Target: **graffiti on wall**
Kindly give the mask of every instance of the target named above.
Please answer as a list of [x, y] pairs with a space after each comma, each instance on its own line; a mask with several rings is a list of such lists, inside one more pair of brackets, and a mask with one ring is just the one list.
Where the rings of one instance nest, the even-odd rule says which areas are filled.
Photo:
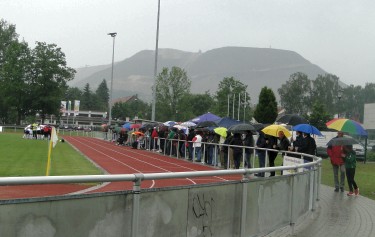
[[196, 224], [195, 228], [193, 228], [190, 236], [214, 236], [213, 231], [213, 218], [214, 204], [215, 202], [213, 197], [209, 195], [202, 193], [204, 194], [195, 194], [195, 195], [192, 200], [192, 208], [193, 218], [195, 218], [194, 224], [195, 223]]

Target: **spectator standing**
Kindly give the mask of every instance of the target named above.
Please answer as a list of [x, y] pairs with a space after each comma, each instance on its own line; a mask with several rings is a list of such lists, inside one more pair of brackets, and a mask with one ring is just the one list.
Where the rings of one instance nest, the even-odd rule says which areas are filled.
[[236, 147], [239, 146], [243, 146], [243, 143], [241, 138], [241, 134], [237, 133], [235, 133], [232, 140], [231, 139], [230, 145], [233, 145], [233, 147], [231, 147], [233, 151], [233, 157], [234, 167], [235, 169], [239, 169], [241, 161], [242, 153], [243, 155], [242, 150], [243, 150], [242, 147]]
[[[342, 155], [343, 151], [343, 147], [335, 145], [336, 146], [328, 146], [327, 151], [327, 153], [330, 158], [333, 170], [334, 176], [335, 192], [339, 192], [340, 189], [342, 193], [343, 191], [344, 193], [345, 172], [345, 166], [344, 161]], [[343, 137], [343, 132], [339, 131], [334, 139], [341, 137]], [[340, 181], [338, 177], [340, 171]]]
[[195, 151], [196, 160], [197, 162], [201, 162], [201, 149], [202, 141], [202, 137], [200, 133], [201, 132], [197, 132], [194, 138], [192, 139], [194, 151]]
[[[254, 139], [251, 131], [247, 131], [246, 134], [244, 141], [244, 146], [250, 147], [254, 147]], [[245, 167], [250, 168], [251, 168], [251, 156], [253, 153], [253, 149], [247, 148], [245, 150]]]
[[[316, 153], [316, 144], [315, 139], [310, 136], [311, 135], [307, 133], [303, 133], [303, 136], [301, 148], [300, 146], [297, 151], [303, 153], [311, 155], [315, 155]], [[307, 161], [312, 162], [313, 160], [313, 158], [305, 156], [304, 155], [304, 159]]]
[[157, 146], [158, 140], [158, 134], [157, 129], [158, 128], [154, 127], [152, 132], [151, 135], [152, 140], [151, 143], [151, 149], [154, 150], [158, 150], [158, 144]]
[[[267, 145], [264, 132], [260, 131], [259, 130], [259, 135], [257, 140], [256, 145], [258, 148], [267, 148]], [[261, 168], [265, 167], [265, 163], [266, 151], [262, 149], [258, 149], [256, 150], [259, 161], [259, 167]], [[263, 177], [265, 176], [264, 172], [260, 173], [259, 172], [258, 176]]]
[[231, 133], [227, 131], [227, 135], [225, 139], [222, 148], [221, 146], [221, 150], [223, 157], [223, 161], [222, 159], [221, 164], [222, 168], [227, 169], [228, 169], [229, 152], [228, 146], [233, 138]]
[[356, 165], [356, 155], [354, 151], [353, 150], [353, 146], [351, 145], [346, 145], [348, 146], [344, 146], [344, 153], [343, 155], [345, 159], [345, 164], [347, 181], [349, 189], [349, 191], [347, 194], [348, 196], [359, 195], [359, 189], [354, 179], [355, 175]]
[[[266, 143], [266, 148], [271, 149], [275, 149], [277, 146], [277, 138], [275, 137], [266, 135], [265, 139]], [[268, 151], [269, 165], [269, 167], [274, 167], [275, 165], [275, 160], [278, 154], [278, 152], [276, 151]], [[270, 172], [270, 176], [275, 176], [275, 171], [271, 171], [273, 172]]]

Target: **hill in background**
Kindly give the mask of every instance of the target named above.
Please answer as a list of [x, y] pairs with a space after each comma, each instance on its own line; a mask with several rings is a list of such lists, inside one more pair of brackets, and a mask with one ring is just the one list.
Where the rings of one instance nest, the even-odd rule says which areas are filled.
[[[248, 86], [247, 90], [251, 97], [253, 103], [257, 102], [261, 88], [265, 86], [272, 88], [276, 96], [278, 97], [277, 89], [289, 79], [290, 75], [296, 72], [302, 72], [308, 75], [309, 79], [315, 79], [317, 75], [326, 73], [323, 69], [311, 63], [296, 52], [285, 50], [266, 48], [232, 47], [224, 47], [207, 51], [203, 53], [199, 52], [188, 52], [172, 49], [159, 49], [158, 68], [159, 73], [163, 67], [168, 67], [177, 66], [186, 70], [188, 76], [192, 82], [191, 93], [203, 93], [208, 90], [212, 94], [216, 92], [219, 83], [225, 77], [233, 77]], [[113, 99], [137, 94], [142, 100], [151, 101], [152, 95], [151, 87], [154, 83], [153, 73], [154, 67], [154, 50], [144, 50], [120, 62], [115, 63], [114, 67], [113, 88]], [[111, 65], [104, 65], [76, 69], [77, 73], [74, 80], [68, 82], [69, 86], [83, 88], [88, 82], [92, 90], [96, 89], [105, 78], [110, 89]]]

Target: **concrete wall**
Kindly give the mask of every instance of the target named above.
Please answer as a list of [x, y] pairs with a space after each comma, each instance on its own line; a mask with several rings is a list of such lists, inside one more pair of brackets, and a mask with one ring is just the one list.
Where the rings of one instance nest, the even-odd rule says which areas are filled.
[[292, 223], [299, 217], [313, 209], [314, 203], [317, 198], [317, 184], [319, 175], [316, 169], [310, 172], [301, 173], [291, 176], [279, 176], [261, 179], [255, 178], [248, 180], [217, 184], [149, 190], [142, 190], [140, 194], [134, 194], [130, 192], [118, 192], [109, 194], [81, 195], [36, 199], [4, 201], [0, 201], [0, 236], [35, 237], [86, 237], [115, 237], [132, 236], [133, 197], [140, 195], [138, 236], [147, 237], [171, 236], [176, 237], [216, 236], [220, 237], [257, 236], [268, 233]]

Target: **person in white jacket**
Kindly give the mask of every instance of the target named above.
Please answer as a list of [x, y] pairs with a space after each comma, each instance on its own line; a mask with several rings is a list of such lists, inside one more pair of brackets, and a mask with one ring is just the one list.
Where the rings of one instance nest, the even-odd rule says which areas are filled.
[[200, 132], [197, 132], [195, 137], [193, 138], [192, 143], [193, 141], [193, 146], [195, 153], [196, 160], [197, 162], [201, 162], [201, 151], [202, 139], [202, 135], [201, 137]]

